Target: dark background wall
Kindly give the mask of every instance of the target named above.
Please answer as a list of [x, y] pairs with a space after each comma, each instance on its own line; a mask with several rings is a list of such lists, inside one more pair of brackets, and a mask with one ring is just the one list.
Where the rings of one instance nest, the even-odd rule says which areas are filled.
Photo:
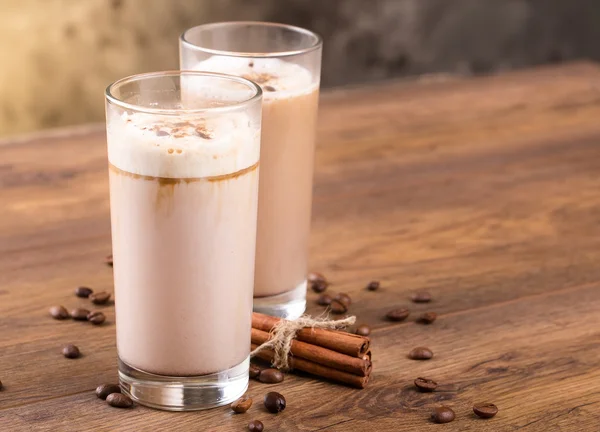
[[293, 0], [287, 2], [287, 7], [269, 12], [269, 18], [311, 28], [323, 35], [325, 41], [324, 84], [335, 85], [427, 73], [445, 72], [467, 74], [482, 74], [546, 63], [554, 63], [580, 58], [600, 59], [600, 0], [341, 0], [313, 1]]
[[323, 86], [334, 86], [431, 73], [483, 74], [547, 63], [553, 63], [585, 58], [595, 60], [600, 58], [600, 0], [1, 0], [0, 8], [0, 136], [44, 128], [103, 120], [103, 90], [111, 81], [133, 73], [177, 68], [177, 37], [185, 28], [211, 21], [243, 19], [280, 21], [310, 28], [324, 37]]

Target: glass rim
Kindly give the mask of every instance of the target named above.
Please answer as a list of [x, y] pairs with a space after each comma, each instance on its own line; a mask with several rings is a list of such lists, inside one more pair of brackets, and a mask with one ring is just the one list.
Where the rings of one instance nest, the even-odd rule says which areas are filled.
[[[169, 70], [171, 71], [150, 72], [131, 75], [120, 79], [107, 86], [105, 90], [105, 97], [107, 101], [119, 107], [137, 112], [149, 114], [176, 115], [185, 114], [208, 113], [234, 111], [242, 107], [262, 98], [262, 88], [257, 84], [250, 80], [239, 76], [213, 72], [185, 70]], [[113, 94], [113, 90], [121, 86], [132, 82], [158, 78], [172, 77], [175, 76], [193, 76], [214, 78], [241, 83], [250, 89], [254, 91], [252, 95], [246, 99], [236, 101], [229, 105], [215, 107], [199, 108], [160, 108], [146, 107], [136, 104], [127, 102], [122, 100]]]
[[[233, 57], [254, 58], [277, 58], [294, 56], [311, 52], [321, 48], [323, 43], [321, 36], [310, 30], [300, 27], [281, 23], [256, 21], [225, 21], [221, 22], [203, 24], [187, 29], [180, 35], [179, 39], [181, 44], [191, 49], [204, 52], [209, 54]], [[223, 27], [250, 26], [248, 25], [285, 29], [314, 38], [314, 42], [305, 48], [294, 50], [267, 52], [250, 52], [232, 51], [216, 49], [205, 47], [195, 44], [186, 38], [190, 31], [199, 29], [208, 30]]]

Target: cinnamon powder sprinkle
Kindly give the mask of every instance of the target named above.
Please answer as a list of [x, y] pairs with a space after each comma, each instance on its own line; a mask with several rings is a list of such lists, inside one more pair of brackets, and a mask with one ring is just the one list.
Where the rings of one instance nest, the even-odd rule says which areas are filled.
[[247, 79], [253, 81], [258, 84], [264, 84], [275, 78], [273, 75], [266, 73], [250, 73], [252, 74], [248, 74], [242, 75], [242, 77]]
[[212, 139], [215, 137], [214, 136], [213, 132], [207, 129], [206, 126], [199, 126], [195, 128], [195, 131], [197, 135], [204, 139]]

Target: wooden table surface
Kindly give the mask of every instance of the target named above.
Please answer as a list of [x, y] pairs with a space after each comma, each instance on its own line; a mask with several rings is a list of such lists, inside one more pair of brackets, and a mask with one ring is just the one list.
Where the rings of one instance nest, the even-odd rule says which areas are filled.
[[[324, 93], [319, 126], [310, 268], [324, 272], [333, 282], [331, 292], [346, 291], [355, 299], [350, 312], [374, 328], [372, 335], [374, 373], [367, 389], [356, 390], [302, 376], [289, 375], [281, 385], [250, 384], [249, 394], [257, 401], [247, 414], [235, 415], [226, 407], [201, 412], [169, 413], [138, 407], [128, 411], [111, 408], [93, 395], [96, 385], [117, 380], [113, 307], [104, 307], [109, 321], [101, 327], [73, 321], [57, 322], [48, 316], [48, 307], [57, 303], [70, 307], [90, 304], [72, 294], [78, 284], [112, 291], [112, 272], [102, 261], [111, 248], [105, 139], [102, 125], [0, 141], [0, 381], [0, 431], [243, 431], [249, 419], [262, 419], [266, 431], [600, 431], [600, 68], [588, 62], [482, 78], [390, 83]], [[277, 389], [287, 397], [288, 408], [278, 416], [266, 413], [260, 402], [264, 393]], [[441, 404], [452, 406], [458, 416], [453, 423], [439, 426], [428, 421], [431, 408]], [[483, 401], [495, 402], [501, 411], [493, 420], [479, 420], [472, 415], [472, 404]], [[416, 393], [411, 382], [419, 375], [438, 380], [442, 390], [432, 394]], [[382, 318], [392, 306], [408, 306], [413, 312], [408, 321], [394, 325]], [[431, 347], [436, 357], [420, 363], [406, 358], [409, 349], [421, 345]], [[85, 355], [76, 361], [63, 358], [60, 347], [67, 342], [77, 344]], [[410, 303], [410, 293], [424, 289], [434, 294], [434, 302], [425, 306]], [[436, 311], [440, 318], [431, 326], [415, 324], [414, 317], [421, 311]], [[372, 279], [382, 280], [382, 290], [370, 293], [363, 288]], [[309, 313], [320, 314], [315, 293], [309, 293]]]

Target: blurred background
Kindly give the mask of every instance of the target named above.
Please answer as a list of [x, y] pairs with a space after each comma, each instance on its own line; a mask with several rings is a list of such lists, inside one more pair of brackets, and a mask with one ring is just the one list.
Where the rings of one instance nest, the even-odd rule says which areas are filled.
[[59, 126], [104, 121], [103, 90], [111, 81], [134, 73], [178, 68], [178, 36], [186, 28], [212, 21], [235, 20], [268, 20], [298, 25], [319, 32], [324, 37], [323, 88], [432, 73], [470, 74], [489, 74], [526, 66], [569, 61], [575, 59], [600, 59], [600, 0], [0, 0], [0, 137]]

